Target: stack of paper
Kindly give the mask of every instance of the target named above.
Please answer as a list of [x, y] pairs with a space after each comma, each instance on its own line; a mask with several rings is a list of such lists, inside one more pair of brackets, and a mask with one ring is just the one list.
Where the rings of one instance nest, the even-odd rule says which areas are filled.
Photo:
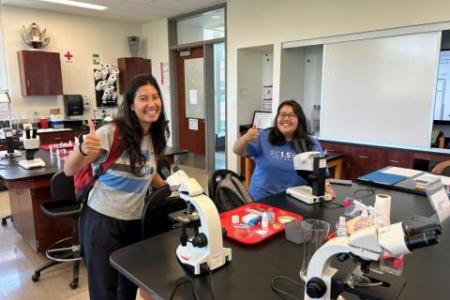
[[420, 190], [424, 190], [426, 185], [434, 183], [442, 179], [438, 176], [430, 174], [425, 174], [414, 178], [415, 185], [415, 189]]

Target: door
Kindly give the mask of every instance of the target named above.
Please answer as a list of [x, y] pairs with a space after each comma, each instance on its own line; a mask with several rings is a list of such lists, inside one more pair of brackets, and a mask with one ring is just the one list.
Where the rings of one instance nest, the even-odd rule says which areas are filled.
[[177, 56], [177, 72], [178, 112], [179, 134], [179, 147], [189, 151], [191, 160], [185, 163], [200, 168], [205, 168], [205, 113], [204, 74], [203, 47], [201, 46], [185, 50], [178, 51]]

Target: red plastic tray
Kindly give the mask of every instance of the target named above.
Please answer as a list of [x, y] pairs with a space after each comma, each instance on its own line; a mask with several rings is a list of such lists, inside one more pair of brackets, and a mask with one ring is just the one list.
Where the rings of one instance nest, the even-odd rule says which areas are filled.
[[[221, 223], [223, 228], [225, 228], [227, 232], [227, 237], [241, 243], [250, 245], [252, 244], [256, 244], [274, 235], [284, 231], [285, 227], [279, 220], [279, 218], [284, 216], [293, 218], [297, 220], [303, 220], [302, 216], [288, 211], [271, 206], [266, 204], [254, 202], [220, 214]], [[249, 213], [247, 209], [254, 209], [263, 212], [272, 212], [274, 215], [274, 221], [270, 222], [266, 234], [260, 234], [262, 229], [260, 224], [246, 228], [242, 228], [231, 223], [231, 218], [234, 214], [239, 216], [240, 224], [242, 223], [242, 217]]]

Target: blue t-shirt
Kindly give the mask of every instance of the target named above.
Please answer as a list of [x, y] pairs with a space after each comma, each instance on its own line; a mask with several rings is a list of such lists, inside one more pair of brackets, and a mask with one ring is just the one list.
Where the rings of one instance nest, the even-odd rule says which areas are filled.
[[[303, 185], [307, 184], [307, 181], [296, 173], [293, 164], [293, 157], [297, 154], [291, 144], [287, 143], [281, 146], [272, 145], [269, 141], [269, 136], [270, 130], [260, 130], [259, 135], [257, 140], [247, 145], [247, 155], [256, 162], [256, 166], [252, 176], [249, 191], [254, 200], [259, 200], [271, 195], [283, 192], [289, 187]], [[312, 138], [313, 146], [311, 151], [317, 151], [322, 153], [322, 149], [318, 141]]]

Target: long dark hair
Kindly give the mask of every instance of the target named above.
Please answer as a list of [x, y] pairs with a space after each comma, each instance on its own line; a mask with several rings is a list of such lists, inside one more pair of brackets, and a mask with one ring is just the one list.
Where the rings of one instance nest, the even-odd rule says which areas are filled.
[[156, 122], [152, 123], [150, 127], [149, 132], [153, 146], [156, 158], [160, 158], [164, 155], [164, 151], [167, 145], [167, 140], [170, 134], [165, 114], [162, 96], [160, 88], [155, 78], [151, 75], [138, 75], [130, 82], [124, 95], [124, 98], [120, 106], [118, 115], [114, 121], [119, 130], [119, 135], [123, 149], [129, 154], [131, 172], [137, 176], [142, 176], [141, 169], [146, 164], [146, 159], [141, 152], [141, 142], [144, 137], [140, 123], [135, 113], [131, 108], [137, 91], [141, 86], [150, 85], [156, 89], [161, 100], [161, 110], [160, 115]]
[[[311, 151], [313, 144], [311, 137], [309, 135], [308, 123], [302, 108], [300, 104], [293, 100], [286, 100], [279, 105], [277, 110], [277, 114], [275, 118], [273, 127], [268, 130], [270, 130], [269, 137], [270, 144], [279, 146], [283, 145], [287, 142], [285, 137], [280, 131], [277, 126], [277, 121], [282, 107], [287, 106], [292, 107], [294, 113], [298, 119], [298, 125], [296, 130], [293, 135], [292, 145], [297, 152], [301, 149], [301, 151]], [[296, 149], [296, 148], [300, 147], [300, 149]]]

